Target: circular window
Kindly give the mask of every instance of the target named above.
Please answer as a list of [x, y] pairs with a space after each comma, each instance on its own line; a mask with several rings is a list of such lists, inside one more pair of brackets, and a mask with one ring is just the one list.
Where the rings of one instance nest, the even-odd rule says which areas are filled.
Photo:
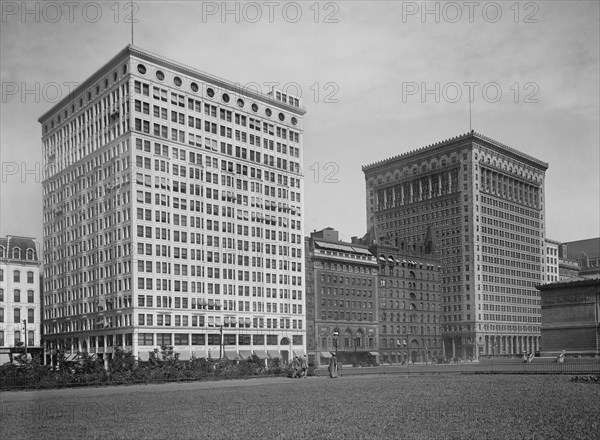
[[251, 107], [252, 109], [252, 111], [257, 112], [258, 110], [258, 105], [254, 103], [253, 103]]
[[285, 120], [285, 116], [284, 114], [280, 112], [278, 115], [278, 117], [280, 121], [284, 121]]
[[208, 88], [206, 94], [207, 92], [207, 94], [210, 98], [214, 97], [215, 93], [213, 89], [212, 88]]
[[142, 64], [138, 64], [137, 69], [139, 73], [143, 75], [146, 74], [147, 70], [145, 66]]
[[237, 104], [240, 108], [244, 107], [245, 103], [240, 97], [238, 100], [237, 98]]
[[156, 72], [156, 77], [159, 81], [163, 81], [165, 77], [164, 73], [160, 70]]
[[176, 76], [177, 77], [174, 77], [173, 81], [176, 86], [179, 87], [182, 85], [182, 81], [181, 78]]
[[190, 86], [191, 90], [194, 92], [198, 92], [199, 88], [198, 84], [194, 82], [192, 82]]
[[297, 125], [297, 121], [298, 122], [296, 117], [292, 117], [291, 119], [291, 123], [294, 125]]
[[265, 114], [269, 117], [273, 116], [272, 115], [272, 110], [270, 108], [266, 108], [265, 110]]
[[222, 96], [222, 100], [227, 103], [230, 101], [230, 98], [228, 94], [224, 93]]

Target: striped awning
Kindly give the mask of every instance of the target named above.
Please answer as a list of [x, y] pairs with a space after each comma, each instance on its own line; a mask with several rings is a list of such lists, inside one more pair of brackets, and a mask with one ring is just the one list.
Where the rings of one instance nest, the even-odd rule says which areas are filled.
[[241, 359], [245, 360], [252, 356], [252, 355], [251, 351], [247, 350], [240, 350], [239, 353], [239, 357], [240, 355]]
[[320, 355], [325, 358], [328, 359], [332, 357], [332, 354], [330, 352], [324, 351], [319, 353], [321, 354]]
[[260, 359], [268, 359], [268, 355], [266, 351], [256, 351], [255, 349], [254, 354]]
[[272, 359], [276, 358], [280, 358], [282, 357], [280, 352], [277, 350], [267, 350], [268, 354]]

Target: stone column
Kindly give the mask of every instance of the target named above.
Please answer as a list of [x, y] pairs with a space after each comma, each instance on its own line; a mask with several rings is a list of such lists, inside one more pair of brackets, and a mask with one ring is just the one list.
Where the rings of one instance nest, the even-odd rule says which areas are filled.
[[452, 342], [452, 357], [454, 358], [456, 357], [456, 353], [455, 338], [453, 337], [451, 338]]

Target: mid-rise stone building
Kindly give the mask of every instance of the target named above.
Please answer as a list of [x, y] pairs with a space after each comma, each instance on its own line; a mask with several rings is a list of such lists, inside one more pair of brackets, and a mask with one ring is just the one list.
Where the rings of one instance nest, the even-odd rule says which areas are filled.
[[429, 230], [433, 230], [440, 252], [442, 269], [442, 331], [446, 356], [463, 358], [535, 351], [539, 348], [540, 328], [540, 298], [535, 286], [544, 278], [545, 218], [544, 177], [549, 164], [473, 131], [466, 134], [365, 166], [367, 224], [419, 251]]
[[560, 242], [547, 238], [546, 237], [545, 244], [545, 258], [546, 270], [545, 277], [541, 282], [550, 283], [559, 281], [560, 276], [559, 271], [559, 248], [561, 244]]
[[303, 291], [303, 179], [301, 174], [304, 108], [300, 99], [275, 89], [266, 95], [133, 46], [126, 47], [41, 118], [44, 166], [43, 187], [44, 244], [44, 330], [46, 347], [73, 353], [84, 350], [107, 359], [116, 347], [131, 351], [142, 360], [147, 359], [148, 352], [163, 345], [172, 345], [182, 358], [223, 356], [234, 359], [255, 353], [260, 357], [289, 357], [292, 351], [304, 352], [306, 326]]

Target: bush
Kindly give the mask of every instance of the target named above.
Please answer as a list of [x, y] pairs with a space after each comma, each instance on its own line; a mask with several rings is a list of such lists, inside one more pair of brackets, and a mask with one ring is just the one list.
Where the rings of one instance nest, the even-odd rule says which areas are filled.
[[[268, 367], [265, 367], [265, 361], [254, 355], [243, 361], [233, 361], [225, 359], [217, 359], [193, 358], [189, 361], [179, 361], [179, 354], [175, 353], [172, 346], [163, 346], [151, 352], [147, 362], [137, 362], [132, 353], [116, 348], [106, 370], [103, 361], [87, 353], [78, 353], [78, 361], [66, 362], [65, 352], [59, 352], [57, 356], [60, 368], [54, 372], [50, 366], [41, 365], [40, 360], [21, 357], [17, 363], [0, 366], [0, 389], [39, 388], [59, 388], [73, 386], [105, 385], [143, 382], [148, 383], [159, 383], [184, 380], [224, 379], [268, 375], [280, 376], [292, 374], [292, 366], [278, 358], [269, 361]], [[314, 366], [309, 366], [307, 375], [314, 376]]]

